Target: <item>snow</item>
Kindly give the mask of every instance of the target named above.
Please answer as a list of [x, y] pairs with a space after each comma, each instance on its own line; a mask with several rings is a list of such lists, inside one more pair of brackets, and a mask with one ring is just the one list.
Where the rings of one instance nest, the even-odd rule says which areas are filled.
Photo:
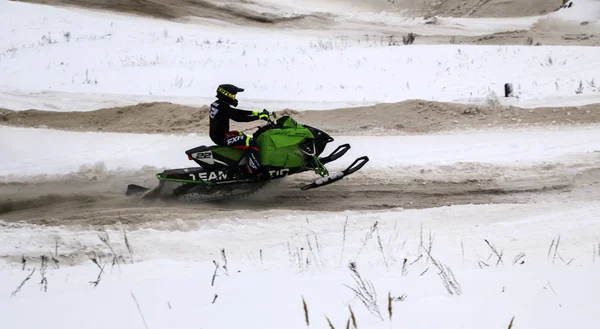
[[[579, 104], [599, 101], [600, 96], [594, 82], [600, 74], [600, 58], [596, 47], [424, 45], [403, 46], [399, 35], [392, 41], [400, 46], [389, 46], [390, 39], [375, 36], [329, 37], [286, 31], [266, 35], [255, 29], [231, 28], [232, 33], [222, 33], [222, 27], [215, 27], [154, 20], [123, 15], [46, 7], [3, 1], [0, 5], [0, 73], [0, 107], [21, 109], [34, 107], [39, 109], [72, 110], [78, 105], [69, 104], [74, 95], [93, 94], [96, 98], [113, 93], [113, 106], [123, 96], [123, 103], [130, 104], [132, 100], [172, 100], [187, 99], [188, 103], [205, 104], [214, 97], [216, 86], [221, 83], [234, 83], [247, 89], [239, 98], [248, 106], [274, 105], [274, 109], [298, 105], [302, 109], [320, 108], [315, 102], [332, 102], [336, 105], [394, 102], [410, 99], [480, 103], [493, 94], [503, 95], [504, 82], [513, 82], [517, 99], [507, 101], [514, 105], [532, 106], [553, 105], [546, 97], [560, 97], [563, 103]], [[65, 98], [47, 101], [50, 96], [37, 99], [43, 93], [58, 93]], [[108, 105], [91, 101], [87, 106], [75, 110], [87, 110]], [[581, 93], [575, 93], [582, 83]]]
[[[326, 149], [326, 153], [333, 151], [339, 144], [350, 143], [352, 147], [344, 157], [328, 166], [332, 169], [345, 167], [358, 157], [366, 155], [371, 159], [366, 168], [393, 169], [400, 166], [436, 164], [452, 164], [460, 162], [471, 162], [515, 165], [541, 162], [570, 157], [577, 154], [600, 150], [600, 128], [594, 126], [581, 128], [558, 130], [480, 132], [389, 137], [334, 136], [335, 141]], [[3, 157], [0, 175], [64, 174], [78, 171], [82, 165], [92, 166], [100, 161], [107, 170], [130, 169], [139, 169], [145, 166], [151, 166], [171, 168], [197, 166], [188, 160], [184, 151], [200, 145], [213, 145], [208, 137], [195, 134], [179, 135], [100, 133], [92, 132], [81, 133], [43, 129], [0, 127], [0, 153]]]
[[579, 22], [588, 21], [596, 21], [600, 20], [600, 0], [570, 0], [559, 10], [549, 15], [550, 18], [555, 18], [567, 21], [575, 21]]
[[[560, 195], [530, 204], [461, 205], [426, 209], [340, 212], [262, 210], [215, 213], [214, 218], [199, 220], [194, 213], [166, 215], [156, 221], [122, 225], [50, 226], [4, 221], [0, 210], [0, 328], [118, 329], [123, 328], [330, 328], [327, 319], [337, 328], [346, 328], [351, 306], [358, 328], [446, 328], [453, 329], [506, 328], [514, 316], [513, 328], [597, 328], [600, 321], [596, 303], [600, 290], [600, 220], [600, 202]], [[596, 103], [600, 94], [592, 83], [600, 71], [598, 51], [594, 47], [388, 46], [380, 38], [330, 37], [326, 31], [273, 31], [268, 35], [254, 28], [166, 22], [132, 16], [0, 1], [0, 107], [18, 110], [30, 108], [79, 111], [156, 100], [200, 105], [212, 98], [215, 83], [230, 82], [246, 87], [243, 103], [275, 109], [294, 106], [304, 109], [333, 108], [417, 98], [466, 102], [484, 102], [488, 96], [501, 93], [503, 82], [513, 82], [519, 99], [509, 101], [524, 107]], [[419, 136], [335, 136], [334, 145], [349, 142], [353, 149], [330, 168], [340, 168], [362, 154], [371, 158], [364, 172], [394, 176], [409, 167], [416, 172], [433, 165], [453, 167], [457, 175], [466, 164], [500, 166], [507, 171], [490, 174], [516, 180], [517, 171], [535, 165], [568, 166], [574, 170], [597, 169], [600, 128], [592, 126], [445, 133]], [[93, 166], [105, 170], [192, 166], [183, 150], [210, 142], [206, 136], [73, 132], [0, 126], [0, 184], [11, 183], [16, 176], [66, 174]], [[363, 11], [364, 7], [336, 7], [316, 0], [280, 1], [259, 4], [267, 10], [288, 13], [311, 3], [313, 10], [336, 10], [341, 28], [376, 22], [406, 31], [477, 34], [529, 26], [538, 19], [440, 19], [438, 26], [425, 26], [422, 20]], [[361, 277], [373, 283], [382, 320], [369, 312], [348, 286], [356, 287], [348, 262], [354, 262]], [[447, 290], [432, 258], [454, 277], [459, 289]], [[104, 230], [119, 261], [114, 267], [110, 249], [98, 239]], [[42, 255], [60, 258], [58, 266], [50, 260], [46, 271], [40, 271]], [[393, 317], [388, 312], [388, 295], [403, 298], [393, 302]], [[310, 325], [306, 325], [302, 299], [307, 303]], [[533, 166], [527, 175], [544, 176]], [[567, 9], [554, 14], [566, 18]], [[581, 80], [583, 93], [575, 94]], [[594, 6], [585, 10], [592, 17]]]
[[[194, 106], [200, 106], [209, 104], [215, 100], [214, 95], [203, 97], [190, 95], [186, 96], [129, 95], [102, 93], [80, 93], [53, 91], [46, 91], [33, 93], [7, 87], [0, 87], [1, 103], [0, 107], [4, 107], [14, 110], [25, 110], [32, 109], [56, 111], [92, 111], [101, 108], [108, 108], [154, 102], [163, 102], [167, 101], [171, 103]], [[373, 105], [377, 102], [369, 102], [335, 101], [324, 103], [320, 101], [302, 101], [252, 100], [244, 99], [239, 108], [260, 109], [265, 108], [277, 111], [287, 109], [320, 110]], [[588, 102], [582, 98], [583, 104]]]
[[[144, 320], [150, 328], [282, 328], [305, 328], [302, 298], [307, 302], [311, 328], [327, 328], [326, 315], [338, 327], [344, 327], [348, 317], [348, 304], [352, 307], [359, 328], [440, 328], [505, 328], [514, 315], [516, 327], [541, 328], [561, 328], [568, 324], [582, 328], [595, 328], [600, 318], [591, 300], [600, 292], [600, 284], [595, 279], [600, 272], [592, 246], [598, 243], [599, 222], [593, 216], [600, 208], [600, 202], [580, 207], [562, 204], [532, 205], [457, 206], [432, 209], [364, 213], [271, 215], [261, 218], [250, 215], [244, 219], [182, 222], [170, 217], [150, 228], [127, 232], [135, 263], [110, 266], [110, 255], [101, 280], [95, 288], [88, 283], [96, 280], [100, 270], [86, 258], [93, 251], [105, 255], [109, 250], [97, 239], [97, 231], [39, 227], [13, 223], [4, 228], [1, 252], [18, 260], [21, 256], [38, 257], [59, 241], [58, 253], [87, 265], [48, 267], [46, 293], [40, 290], [38, 272], [15, 296], [9, 297], [34, 265], [26, 265], [25, 271], [6, 269], [0, 272], [0, 325], [7, 328], [35, 328], [48, 323], [57, 328], [113, 328], [142, 327]], [[383, 321], [369, 313], [347, 286], [356, 287], [347, 264], [355, 261], [360, 276], [373, 283]], [[425, 246], [433, 239], [432, 257], [451, 269], [460, 287], [460, 295], [449, 295], [428, 256], [419, 259], [421, 238]], [[122, 240], [120, 227], [108, 228], [113, 249], [129, 263], [131, 258]], [[226, 250], [227, 274], [221, 268], [211, 286], [215, 260], [223, 265], [220, 249]], [[388, 292], [394, 297], [406, 296], [406, 300], [393, 302], [393, 320], [388, 318]], [[502, 253], [503, 263], [497, 263], [484, 238]], [[559, 250], [548, 255], [548, 248], [560, 236]], [[36, 311], [36, 316], [21, 316], [24, 309]], [[365, 238], [376, 221], [378, 229], [369, 238]], [[512, 260], [523, 251], [524, 257], [514, 265]], [[564, 225], [565, 217], [577, 225]], [[136, 299], [144, 318], [137, 312]], [[409, 262], [402, 270], [405, 257]]]

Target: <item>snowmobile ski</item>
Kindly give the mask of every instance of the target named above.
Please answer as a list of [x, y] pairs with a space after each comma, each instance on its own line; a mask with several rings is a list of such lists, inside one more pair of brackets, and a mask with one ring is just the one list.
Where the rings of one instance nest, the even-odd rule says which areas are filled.
[[334, 173], [328, 176], [322, 177], [318, 179], [314, 182], [305, 186], [301, 187], [301, 190], [307, 190], [325, 186], [333, 183], [341, 179], [354, 173], [362, 168], [370, 159], [366, 156], [358, 158], [348, 167], [344, 171]]

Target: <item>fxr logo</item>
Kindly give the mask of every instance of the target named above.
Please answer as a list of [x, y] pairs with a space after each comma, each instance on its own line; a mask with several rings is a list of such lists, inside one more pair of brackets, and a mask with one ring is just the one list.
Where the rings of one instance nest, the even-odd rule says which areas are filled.
[[243, 139], [245, 137], [243, 136], [237, 136], [235, 137], [229, 138], [227, 141], [227, 145], [230, 145], [234, 143]]

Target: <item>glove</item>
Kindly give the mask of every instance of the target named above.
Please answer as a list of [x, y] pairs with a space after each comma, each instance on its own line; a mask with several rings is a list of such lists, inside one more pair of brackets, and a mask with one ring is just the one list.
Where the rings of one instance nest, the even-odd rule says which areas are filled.
[[269, 112], [265, 109], [262, 109], [264, 110], [260, 112], [257, 110], [253, 111], [253, 115], [258, 117], [259, 119], [267, 121], [270, 117], [270, 116]]

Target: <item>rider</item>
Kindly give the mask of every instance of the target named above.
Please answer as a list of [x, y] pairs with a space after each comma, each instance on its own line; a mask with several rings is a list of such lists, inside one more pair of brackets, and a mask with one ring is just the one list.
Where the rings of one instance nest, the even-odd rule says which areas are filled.
[[251, 111], [235, 108], [238, 104], [236, 97], [238, 92], [243, 92], [244, 89], [231, 84], [220, 84], [217, 89], [217, 100], [212, 103], [210, 107], [210, 137], [217, 145], [226, 146], [230, 146], [244, 150], [247, 162], [246, 167], [249, 173], [253, 175], [260, 175], [259, 149], [255, 140], [251, 137], [238, 130], [230, 130], [229, 121], [230, 119], [237, 122], [249, 122], [261, 119], [268, 120], [270, 116], [267, 110], [260, 111]]

